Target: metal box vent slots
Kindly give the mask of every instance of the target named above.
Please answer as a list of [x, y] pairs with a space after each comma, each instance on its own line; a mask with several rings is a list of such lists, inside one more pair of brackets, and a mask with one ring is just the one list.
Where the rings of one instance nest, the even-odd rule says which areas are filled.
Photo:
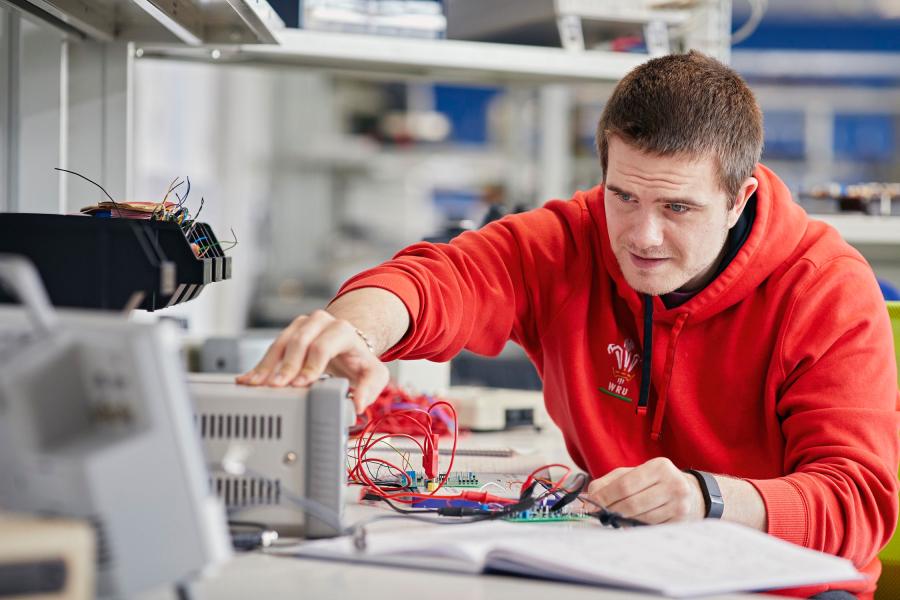
[[[266, 523], [284, 535], [311, 537], [329, 537], [337, 534], [343, 513], [346, 470], [347, 429], [354, 419], [352, 404], [346, 399], [347, 381], [342, 379], [331, 379], [318, 382], [309, 389], [236, 386], [233, 375], [209, 374], [190, 374], [189, 385], [195, 406], [194, 422], [211, 467], [210, 486], [225, 503], [232, 519]], [[331, 523], [304, 513], [296, 498], [310, 499], [335, 516]], [[228, 466], [236, 463], [240, 466], [237, 471]]]

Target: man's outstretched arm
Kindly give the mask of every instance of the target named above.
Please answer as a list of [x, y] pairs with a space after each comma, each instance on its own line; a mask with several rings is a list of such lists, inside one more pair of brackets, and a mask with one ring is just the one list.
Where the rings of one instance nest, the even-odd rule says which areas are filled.
[[399, 341], [407, 331], [410, 321], [406, 307], [396, 295], [381, 288], [359, 288], [340, 296], [325, 309], [297, 317], [277, 338], [261, 361], [251, 370], [237, 378], [237, 382], [248, 385], [293, 386], [306, 386], [317, 380], [323, 373], [346, 377], [354, 388], [354, 402], [358, 413], [375, 400], [388, 382], [388, 371], [378, 357]]

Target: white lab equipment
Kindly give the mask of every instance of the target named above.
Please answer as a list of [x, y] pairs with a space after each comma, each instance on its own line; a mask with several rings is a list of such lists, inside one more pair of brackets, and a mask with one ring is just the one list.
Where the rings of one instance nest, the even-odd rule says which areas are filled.
[[208, 487], [208, 473], [192, 421], [191, 406], [175, 333], [164, 324], [134, 324], [118, 314], [52, 310], [33, 265], [20, 257], [0, 256], [0, 280], [25, 307], [0, 307], [0, 507], [23, 512], [86, 519], [95, 526], [97, 545], [97, 592], [100, 597], [130, 597], [143, 590], [166, 585], [182, 586], [231, 556], [231, 550], [223, 506]]
[[346, 379], [330, 378], [318, 382], [309, 388], [276, 388], [235, 385], [234, 375], [203, 373], [189, 375], [189, 389], [195, 405], [195, 425], [199, 432], [211, 470], [211, 487], [225, 503], [230, 515], [237, 520], [261, 523], [283, 535], [310, 537], [332, 537], [345, 531], [343, 520], [346, 484], [346, 454], [348, 429], [355, 421], [354, 405], [347, 399], [348, 383]]

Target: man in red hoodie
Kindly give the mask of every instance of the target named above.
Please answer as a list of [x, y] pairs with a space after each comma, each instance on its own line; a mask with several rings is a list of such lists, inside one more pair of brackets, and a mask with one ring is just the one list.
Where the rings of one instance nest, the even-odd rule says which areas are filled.
[[[863, 258], [826, 224], [809, 219], [780, 180], [760, 163], [763, 118], [751, 92], [735, 72], [699, 53], [653, 59], [631, 72], [616, 86], [598, 125], [597, 142], [604, 179], [600, 186], [464, 234], [447, 244], [417, 244], [403, 250], [391, 261], [350, 279], [326, 310], [297, 318], [278, 338], [259, 365], [237, 380], [252, 385], [308, 385], [325, 371], [351, 379], [359, 411], [377, 396], [389, 379], [381, 360], [426, 358], [446, 361], [463, 349], [493, 356], [511, 339], [523, 347], [541, 374], [548, 413], [563, 432], [572, 459], [594, 478], [588, 492], [613, 511], [650, 523], [718, 517], [742, 523], [798, 544], [848, 558], [871, 579], [848, 589], [869, 598], [881, 569], [876, 554], [893, 534], [898, 515], [898, 395], [890, 325], [873, 273]], [[795, 590], [805, 596], [827, 588]]]

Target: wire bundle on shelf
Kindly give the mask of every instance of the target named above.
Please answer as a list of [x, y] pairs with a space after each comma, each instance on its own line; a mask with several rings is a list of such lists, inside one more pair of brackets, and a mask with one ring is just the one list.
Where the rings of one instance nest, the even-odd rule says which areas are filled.
[[[63, 307], [108, 310], [156, 310], [195, 299], [209, 284], [232, 278], [232, 257], [226, 254], [238, 241], [220, 243], [211, 225], [197, 221], [204, 202], [202, 197], [196, 211], [188, 208], [191, 180], [176, 178], [168, 186], [157, 202], [118, 202], [101, 185], [74, 171], [57, 169], [78, 177], [97, 187], [105, 196], [102, 202], [84, 208], [81, 215], [13, 213], [0, 214], [0, 251], [26, 256], [38, 268], [52, 304]], [[0, 292], [0, 302], [12, 301], [7, 295]]]
[[[205, 258], [213, 248], [218, 249], [217, 255], [222, 256], [238, 244], [235, 232], [231, 228], [232, 240], [225, 242], [226, 247], [212, 236], [210, 232], [204, 230], [198, 219], [206, 200], [202, 196], [197, 211], [193, 217], [187, 203], [191, 188], [190, 178], [186, 176], [183, 180], [179, 177], [173, 178], [160, 202], [144, 201], [116, 201], [103, 186], [82, 174], [58, 167], [54, 170], [74, 175], [99, 188], [108, 199], [83, 208], [80, 213], [101, 218], [114, 218], [175, 223], [180, 227], [192, 250], [198, 258]], [[182, 185], [186, 185], [183, 197], [178, 190]], [[177, 202], [170, 202], [169, 197], [173, 195], [177, 198]]]

